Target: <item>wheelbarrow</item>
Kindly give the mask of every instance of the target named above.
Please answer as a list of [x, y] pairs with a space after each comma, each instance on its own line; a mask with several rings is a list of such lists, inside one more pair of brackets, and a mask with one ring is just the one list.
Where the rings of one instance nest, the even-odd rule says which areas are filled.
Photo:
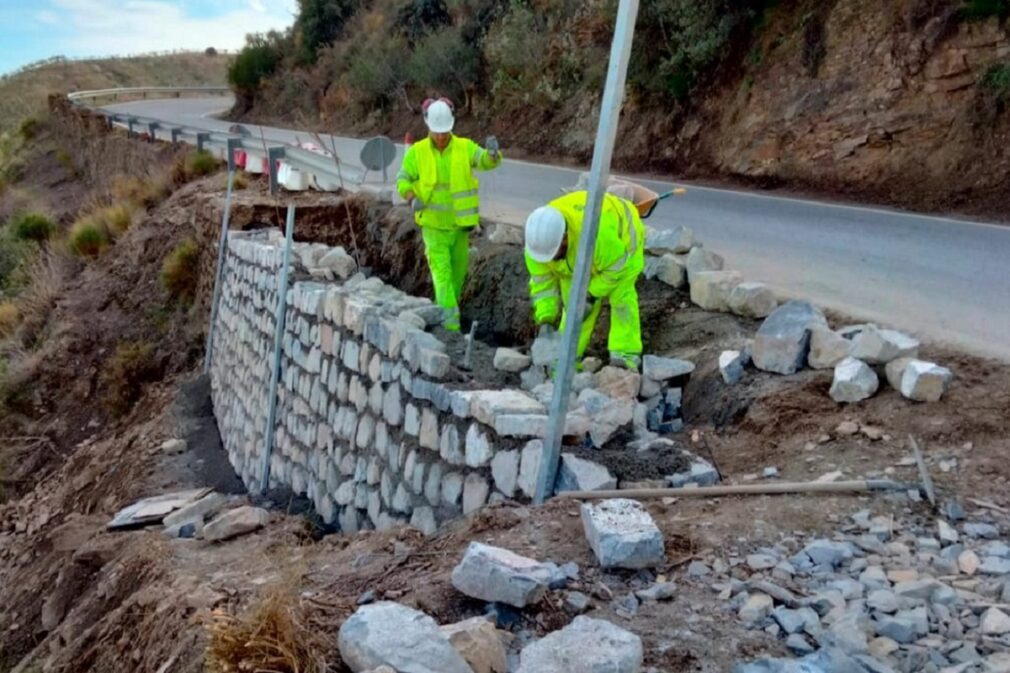
[[[609, 177], [607, 192], [633, 202], [642, 220], [651, 216], [659, 202], [671, 197], [686, 194], [687, 190], [683, 188], [674, 188], [662, 193], [658, 193], [640, 184], [614, 177]], [[588, 172], [582, 172], [575, 187], [562, 189], [562, 193], [569, 193], [573, 191], [586, 189], [589, 176]]]

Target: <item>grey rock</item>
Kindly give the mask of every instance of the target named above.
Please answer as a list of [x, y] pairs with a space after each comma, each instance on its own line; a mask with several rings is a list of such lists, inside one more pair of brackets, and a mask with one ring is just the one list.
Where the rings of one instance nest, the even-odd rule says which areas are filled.
[[661, 564], [664, 558], [664, 545], [663, 536], [646, 510], [638, 502], [625, 499], [611, 499], [595, 503], [584, 503], [581, 507], [582, 520], [587, 539], [601, 565], [605, 568], [646, 568]]
[[564, 607], [569, 613], [577, 615], [583, 613], [588, 609], [590, 600], [588, 596], [583, 593], [576, 591], [566, 593]]
[[783, 374], [792, 374], [802, 367], [806, 360], [809, 349], [810, 331], [814, 326], [827, 326], [827, 322], [822, 312], [808, 302], [794, 300], [784, 304], [771, 313], [758, 330], [754, 344], [752, 357], [756, 367], [763, 370]]
[[555, 492], [570, 491], [582, 491], [609, 490], [617, 488], [617, 480], [606, 467], [597, 463], [580, 458], [570, 453], [563, 453], [561, 457]]
[[881, 329], [874, 325], [868, 325], [853, 338], [852, 356], [871, 364], [885, 364], [898, 358], [916, 357], [919, 346], [918, 341], [899, 332], [894, 330]]
[[531, 357], [509, 348], [497, 348], [493, 360], [493, 366], [497, 369], [508, 372], [519, 372], [529, 368], [531, 361]]
[[902, 372], [899, 391], [905, 397], [914, 401], [925, 402], [935, 402], [942, 398], [948, 388], [953, 377], [951, 370], [933, 363], [914, 359], [906, 364]]
[[744, 358], [740, 351], [732, 350], [726, 350], [721, 353], [718, 362], [720, 373], [725, 383], [729, 385], [734, 385], [740, 381], [744, 374]]
[[835, 366], [833, 381], [829, 391], [831, 398], [837, 402], [848, 403], [858, 402], [867, 399], [877, 392], [879, 385], [878, 375], [864, 362], [850, 356], [845, 358]]
[[693, 247], [687, 254], [685, 261], [685, 266], [688, 276], [689, 281], [693, 282], [694, 275], [700, 272], [713, 271], [719, 271], [723, 269], [724, 265], [724, 259], [719, 255], [706, 250], [700, 247]]
[[964, 532], [968, 537], [976, 539], [996, 539], [999, 535], [999, 529], [994, 525], [986, 523], [966, 523], [963, 527]]
[[742, 275], [735, 271], [699, 271], [690, 276], [690, 293], [691, 301], [705, 310], [725, 312], [729, 311], [729, 298], [731, 293], [743, 280]]
[[463, 492], [463, 514], [467, 515], [483, 507], [487, 501], [490, 490], [487, 480], [479, 473], [475, 472], [471, 472], [465, 477]]
[[774, 292], [765, 283], [751, 282], [742, 282], [731, 290], [728, 301], [729, 309], [735, 314], [752, 318], [764, 318], [771, 314], [778, 306], [778, 300]]
[[688, 253], [696, 245], [694, 232], [689, 226], [679, 225], [670, 229], [657, 229], [647, 226], [646, 233], [646, 250], [649, 255], [659, 256], [671, 253], [676, 254]]
[[414, 508], [410, 521], [410, 526], [418, 530], [423, 534], [427, 536], [433, 535], [437, 530], [437, 523], [432, 508], [427, 506]]
[[641, 601], [659, 601], [671, 599], [676, 593], [676, 585], [671, 582], [658, 582], [647, 589], [636, 591], [635, 594]]
[[1010, 617], [997, 607], [991, 607], [984, 612], [981, 619], [980, 628], [983, 635], [990, 636], [1001, 636], [1010, 632]]
[[472, 669], [454, 648], [433, 619], [418, 611], [394, 602], [380, 602], [360, 607], [340, 628], [338, 642], [340, 652], [345, 664], [355, 673], [371, 670], [381, 666], [388, 666], [401, 673], [473, 673]]
[[803, 635], [798, 633], [792, 633], [786, 640], [786, 647], [794, 654], [801, 656], [812, 653], [815, 649]]
[[532, 361], [535, 366], [548, 366], [553, 364], [556, 360], [560, 349], [561, 337], [560, 332], [553, 332], [550, 334], [539, 336], [535, 339], [532, 345], [531, 350]]
[[816, 326], [811, 330], [810, 349], [807, 362], [810, 367], [816, 369], [825, 369], [834, 367], [845, 358], [851, 355], [852, 349], [852, 342], [829, 328], [825, 326]]
[[688, 577], [702, 577], [711, 573], [709, 566], [702, 562], [697, 560], [691, 562], [688, 566], [686, 573]]
[[751, 554], [746, 557], [746, 565], [752, 570], [756, 571], [767, 570], [773, 568], [777, 565], [778, 561], [777, 557], [767, 554], [755, 553], [757, 554]]
[[889, 638], [899, 643], [904, 644], [913, 642], [917, 639], [919, 635], [914, 622], [910, 619], [893, 616], [882, 616], [876, 621], [875, 630], [878, 635]]
[[835, 542], [821, 539], [812, 541], [804, 547], [803, 552], [815, 565], [825, 565], [836, 568], [853, 558], [854, 554], [851, 544], [842, 542]]
[[867, 607], [873, 610], [886, 614], [892, 614], [898, 611], [900, 607], [900, 602], [895, 594], [891, 591], [887, 589], [874, 589], [867, 595]]
[[695, 365], [688, 361], [682, 359], [661, 357], [653, 355], [645, 355], [643, 359], [643, 375], [652, 380], [661, 382], [689, 375], [695, 370]]
[[676, 288], [680, 288], [684, 286], [687, 280], [687, 274], [685, 264], [683, 259], [673, 254], [666, 254], [660, 257], [647, 259], [646, 266], [646, 274], [651, 273], [652, 277], [667, 285]]
[[207, 518], [212, 516], [222, 508], [227, 502], [227, 497], [217, 492], [212, 492], [194, 502], [190, 503], [167, 515], [163, 520], [163, 524], [167, 527], [186, 522], [192, 522], [198, 520], [202, 523]]
[[748, 596], [743, 605], [739, 608], [738, 615], [741, 620], [746, 624], [753, 625], [759, 623], [771, 614], [774, 606], [773, 598], [763, 593], [753, 593]]
[[491, 602], [499, 602], [521, 608], [539, 601], [547, 591], [552, 575], [551, 570], [547, 565], [503, 549], [476, 542], [471, 542], [463, 558], [452, 572], [452, 584], [458, 590], [471, 597]]
[[517, 673], [640, 673], [644, 656], [641, 638], [607, 621], [578, 616], [567, 626], [525, 647], [522, 651]]
[[868, 641], [866, 629], [867, 620], [860, 610], [850, 610], [832, 623], [827, 630], [827, 639], [846, 652], [852, 654], [860, 654], [868, 651]]
[[497, 489], [507, 497], [513, 497], [517, 484], [520, 455], [518, 450], [498, 451], [491, 460], [491, 472]]
[[686, 486], [688, 484], [696, 484], [699, 486], [708, 486], [716, 484], [720, 479], [719, 474], [715, 467], [710, 463], [699, 457], [695, 457], [688, 470], [670, 475], [666, 478], [669, 485], [675, 488]]
[[829, 646], [820, 649], [798, 660], [794, 659], [763, 658], [750, 663], [738, 664], [732, 669], [732, 673], [864, 673], [865, 669], [858, 661], [838, 648]]
[[222, 513], [206, 525], [203, 530], [203, 538], [208, 541], [221, 541], [252, 532], [266, 525], [269, 520], [269, 514], [266, 510], [256, 507], [243, 506]]

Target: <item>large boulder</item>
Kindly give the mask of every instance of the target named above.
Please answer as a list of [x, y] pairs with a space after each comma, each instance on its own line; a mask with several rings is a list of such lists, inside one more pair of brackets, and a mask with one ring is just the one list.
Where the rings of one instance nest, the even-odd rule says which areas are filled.
[[871, 364], [884, 364], [899, 358], [916, 357], [918, 353], [919, 341], [895, 330], [881, 329], [875, 325], [870, 324], [865, 326], [854, 335], [851, 356]]
[[441, 631], [449, 640], [451, 644], [467, 662], [474, 673], [507, 673], [507, 657], [505, 649], [494, 625], [484, 617], [474, 617], [464, 621], [441, 627]]
[[867, 399], [877, 392], [879, 385], [878, 377], [874, 370], [862, 361], [850, 356], [841, 361], [835, 368], [833, 381], [829, 393], [836, 402], [854, 403]]
[[683, 287], [686, 283], [687, 277], [685, 263], [681, 256], [670, 254], [665, 254], [660, 257], [652, 257], [647, 259], [645, 273], [646, 278], [654, 278], [672, 287], [677, 288]]
[[690, 293], [692, 302], [705, 310], [726, 312], [730, 310], [729, 303], [730, 294], [742, 281], [741, 273], [734, 271], [704, 271], [695, 273], [690, 279]]
[[728, 302], [730, 311], [741, 316], [755, 318], [764, 318], [771, 314], [778, 306], [778, 300], [773, 290], [764, 283], [754, 282], [745, 282], [739, 284], [731, 290]]
[[595, 503], [584, 503], [581, 507], [582, 520], [587, 539], [602, 568], [630, 568], [634, 569], [658, 566], [664, 562], [664, 543], [662, 534], [648, 513], [640, 503], [626, 499], [610, 499]]
[[945, 393], [953, 376], [949, 369], [930, 362], [909, 358], [899, 358], [888, 363], [885, 368], [886, 377], [890, 385], [897, 390], [905, 397], [914, 401], [929, 402], [938, 401]]
[[638, 673], [641, 669], [644, 655], [641, 638], [607, 621], [582, 616], [578, 616], [567, 626], [525, 647], [521, 653], [518, 673]]
[[816, 326], [811, 330], [810, 349], [808, 356], [808, 365], [814, 369], [825, 369], [832, 368], [852, 353], [853, 342], [825, 326]]
[[646, 253], [657, 256], [669, 253], [677, 254], [688, 253], [695, 245], [695, 236], [692, 228], [682, 225], [678, 225], [671, 229], [656, 229], [649, 227], [646, 231]]
[[400, 604], [386, 601], [362, 606], [340, 627], [338, 639], [339, 650], [346, 665], [355, 673], [372, 670], [381, 666], [389, 666], [399, 673], [474, 673], [471, 668], [453, 646], [434, 620], [423, 613]]
[[771, 313], [758, 330], [754, 343], [752, 357], [755, 366], [761, 370], [782, 374], [793, 374], [802, 367], [808, 355], [811, 330], [817, 327], [827, 327], [827, 322], [822, 312], [807, 301], [792, 300], [784, 304]]
[[453, 586], [461, 592], [471, 597], [490, 602], [501, 602], [520, 608], [539, 601], [548, 589], [552, 575], [550, 567], [535, 560], [524, 557], [507, 550], [476, 542], [471, 542], [462, 560], [453, 570], [451, 578]]
[[690, 250], [685, 259], [685, 265], [689, 282], [693, 283], [695, 274], [708, 271], [719, 271], [723, 269], [724, 265], [724, 259], [719, 255], [699, 247], [695, 247]]

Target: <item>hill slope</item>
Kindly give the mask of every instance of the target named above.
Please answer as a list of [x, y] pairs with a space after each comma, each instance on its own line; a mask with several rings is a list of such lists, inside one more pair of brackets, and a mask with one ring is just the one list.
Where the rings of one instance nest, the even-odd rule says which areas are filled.
[[40, 114], [45, 108], [47, 95], [82, 90], [137, 86], [182, 86], [219, 85], [226, 81], [226, 71], [232, 57], [224, 55], [207, 55], [202, 52], [185, 53], [88, 60], [58, 60], [0, 78], [0, 132], [8, 129], [26, 117]]

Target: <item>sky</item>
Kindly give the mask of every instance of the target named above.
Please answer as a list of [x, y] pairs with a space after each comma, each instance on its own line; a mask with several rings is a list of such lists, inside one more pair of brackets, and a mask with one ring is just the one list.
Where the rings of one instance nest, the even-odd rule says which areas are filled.
[[80, 57], [121, 55], [181, 49], [202, 50], [208, 47], [231, 50], [241, 48], [247, 33], [284, 28], [292, 24], [297, 0], [0, 0], [0, 75], [32, 62], [57, 55]]

